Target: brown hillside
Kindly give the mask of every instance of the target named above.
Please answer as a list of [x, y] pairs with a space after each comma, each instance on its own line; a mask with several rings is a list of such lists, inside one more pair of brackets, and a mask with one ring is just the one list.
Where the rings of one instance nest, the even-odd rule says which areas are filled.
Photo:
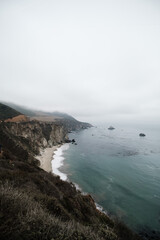
[[29, 118], [24, 115], [18, 115], [18, 116], [11, 118], [6, 119], [5, 122], [25, 122], [29, 120]]

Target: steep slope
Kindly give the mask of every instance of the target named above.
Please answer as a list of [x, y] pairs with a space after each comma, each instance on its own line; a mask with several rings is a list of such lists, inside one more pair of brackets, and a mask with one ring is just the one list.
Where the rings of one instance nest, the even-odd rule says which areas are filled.
[[50, 147], [59, 144], [68, 140], [67, 134], [67, 130], [62, 126], [55, 123], [41, 123], [37, 121], [31, 121], [33, 122], [7, 123], [1, 123], [0, 126], [0, 143], [3, 147], [4, 151], [4, 154], [8, 157], [10, 157], [16, 159], [22, 159], [23, 161], [32, 162], [32, 163], [37, 162], [33, 156], [38, 155], [41, 148]]
[[25, 123], [0, 123], [0, 142], [3, 153], [0, 157], [0, 239], [5, 240], [23, 239], [26, 240], [30, 239], [59, 240], [115, 240], [137, 240], [140, 238], [133, 234], [127, 227], [120, 223], [113, 221], [106, 215], [97, 210], [94, 201], [90, 195], [84, 195], [77, 191], [75, 187], [72, 183], [64, 182], [58, 177], [48, 173], [38, 167], [38, 161], [35, 160], [34, 155], [38, 153], [40, 147], [51, 146], [60, 142], [64, 142], [67, 138], [67, 133], [65, 128], [61, 125], [45, 123], [40, 123], [38, 121]]
[[15, 117], [19, 115], [21, 115], [21, 113], [8, 106], [1, 103], [0, 104], [0, 120], [4, 120]]
[[56, 122], [64, 126], [68, 129], [68, 131], [84, 129], [92, 126], [91, 124], [83, 122], [81, 122], [77, 120], [73, 117], [65, 113], [57, 112], [58, 111], [50, 112], [46, 112], [42, 111], [32, 110], [28, 108], [11, 103], [4, 103], [7, 104], [7, 105], [12, 107], [16, 110], [19, 111], [29, 117], [30, 117], [30, 120], [35, 120], [43, 122]]
[[20, 106], [16, 104], [9, 102], [1, 102], [4, 104], [12, 108], [13, 109], [14, 109], [19, 112], [27, 116], [35, 116], [35, 111], [22, 106]]

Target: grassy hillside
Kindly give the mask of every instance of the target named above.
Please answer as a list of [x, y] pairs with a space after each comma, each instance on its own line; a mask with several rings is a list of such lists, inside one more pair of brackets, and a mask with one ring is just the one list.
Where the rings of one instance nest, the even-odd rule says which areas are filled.
[[[139, 237], [135, 235], [124, 225], [116, 221], [111, 220], [108, 216], [102, 213], [97, 210], [94, 201], [90, 195], [84, 195], [79, 191], [76, 190], [75, 186], [71, 183], [63, 181], [58, 177], [46, 172], [40, 168], [34, 158], [34, 153], [37, 154], [39, 144], [44, 137], [49, 140], [56, 141], [56, 135], [51, 138], [48, 123], [29, 122], [27, 123], [0, 123], [0, 143], [2, 146], [2, 153], [0, 157], [0, 239], [3, 240], [40, 240], [127, 240], [139, 240]], [[58, 124], [54, 131], [56, 133], [58, 129]], [[57, 134], [57, 142], [59, 140]], [[59, 128], [64, 127], [59, 125]]]
[[114, 222], [105, 215], [97, 211], [93, 199], [88, 195], [84, 196], [75, 189], [74, 185], [60, 180], [59, 177], [56, 177], [31, 164], [22, 161], [13, 161], [9, 159], [1, 159], [0, 162], [0, 240], [12, 240], [19, 239], [30, 240], [34, 239], [55, 240], [138, 240], [139, 238], [132, 233], [128, 228], [118, 222]]
[[31, 120], [35, 120], [47, 122], [55, 122], [55, 121], [59, 124], [61, 124], [66, 127], [69, 131], [82, 129], [85, 128], [91, 127], [92, 125], [88, 123], [82, 122], [79, 121], [70, 115], [68, 115], [68, 114], [56, 111], [52, 112], [48, 112], [42, 111], [32, 110], [28, 108], [11, 103], [4, 103], [11, 107], [15, 109], [17, 111], [19, 111], [27, 116], [31, 117]]
[[33, 110], [31, 110], [22, 106], [20, 106], [16, 104], [8, 102], [4, 102], [4, 104], [16, 110], [17, 111], [22, 113], [23, 114], [27, 116], [35, 116], [35, 111]]
[[6, 119], [15, 117], [22, 114], [22, 113], [19, 112], [8, 106], [1, 103], [0, 104], [0, 120], [6, 120]]
[[69, 115], [65, 113], [57, 112], [59, 111], [49, 112], [41, 111], [30, 109], [26, 107], [18, 105], [13, 103], [5, 102], [4, 104], [16, 110], [17, 111], [22, 113], [23, 114], [31, 117], [35, 116], [39, 116], [58, 117], [71, 120], [76, 120], [76, 119]]

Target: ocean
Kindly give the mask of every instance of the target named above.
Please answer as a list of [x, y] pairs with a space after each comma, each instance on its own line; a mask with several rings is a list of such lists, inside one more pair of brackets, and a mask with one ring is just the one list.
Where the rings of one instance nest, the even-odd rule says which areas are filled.
[[[128, 225], [132, 229], [136, 231], [145, 228], [153, 230], [160, 230], [160, 135], [158, 130], [149, 128], [143, 129], [136, 127], [132, 128], [126, 127], [117, 127], [116, 125], [114, 130], [108, 130], [108, 126], [103, 125], [75, 132], [69, 134], [70, 139], [75, 139], [77, 144], [65, 144], [57, 150], [52, 164], [54, 169], [56, 163], [55, 173], [61, 176], [62, 179], [70, 181], [78, 185], [82, 192], [90, 193], [98, 205], [99, 205], [111, 216], [117, 217]], [[140, 132], [144, 132], [147, 136], [143, 137], [138, 136]]]

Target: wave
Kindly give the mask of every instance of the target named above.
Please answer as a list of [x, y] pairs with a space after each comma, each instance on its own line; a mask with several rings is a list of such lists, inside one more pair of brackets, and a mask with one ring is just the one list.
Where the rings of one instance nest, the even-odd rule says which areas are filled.
[[65, 151], [69, 148], [69, 144], [67, 142], [65, 145], [64, 143], [61, 147], [57, 148], [57, 149], [54, 153], [54, 157], [52, 161], [51, 160], [52, 168], [52, 172], [57, 175], [61, 177], [59, 178], [65, 181], [67, 180], [67, 175], [59, 170], [63, 165], [64, 160], [63, 153]]

